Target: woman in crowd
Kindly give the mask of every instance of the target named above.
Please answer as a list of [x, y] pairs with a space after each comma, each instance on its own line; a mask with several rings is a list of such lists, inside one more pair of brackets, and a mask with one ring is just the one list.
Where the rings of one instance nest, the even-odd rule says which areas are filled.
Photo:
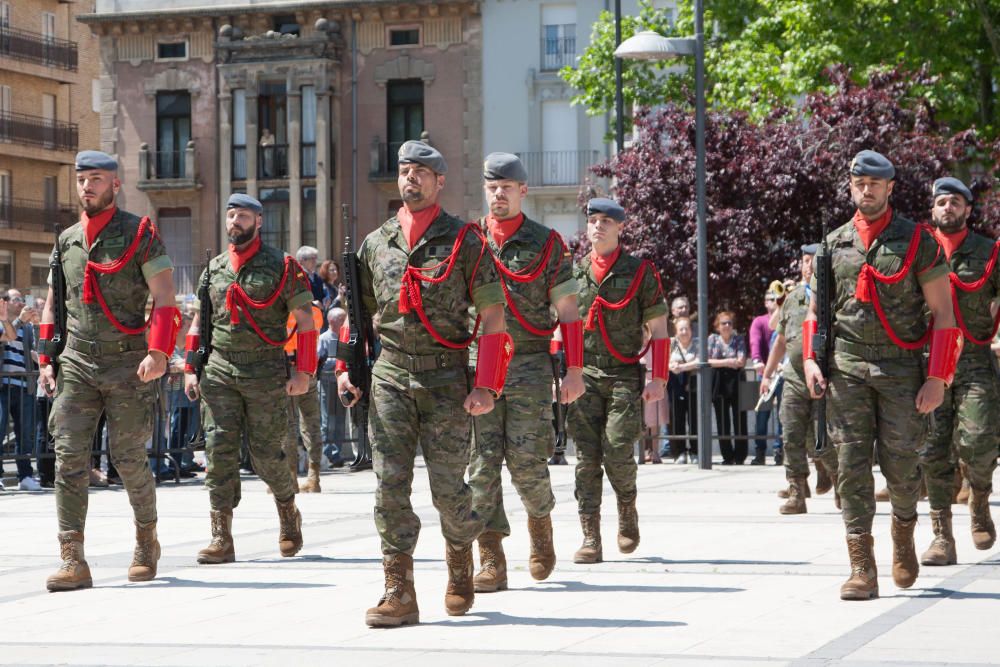
[[[734, 314], [729, 311], [721, 311], [716, 316], [713, 323], [716, 333], [709, 335], [708, 343], [709, 365], [713, 368], [712, 395], [723, 465], [744, 465], [748, 452], [746, 413], [739, 411], [738, 398], [740, 373], [745, 365], [747, 354], [746, 339], [736, 332]], [[735, 441], [727, 436], [744, 436]]]
[[696, 386], [698, 362], [697, 351], [698, 340], [693, 336], [691, 320], [687, 317], [680, 317], [674, 320], [673, 325], [676, 335], [671, 344], [669, 391], [672, 416], [670, 438], [671, 455], [675, 463], [689, 463], [697, 463], [697, 444], [695, 440], [685, 440], [684, 435], [697, 436], [696, 399]]
[[342, 281], [340, 268], [338, 263], [334, 260], [327, 260], [322, 263], [318, 272], [323, 281], [325, 293], [323, 304], [323, 309], [325, 313], [331, 308], [336, 307], [345, 308], [345, 301], [346, 287]]

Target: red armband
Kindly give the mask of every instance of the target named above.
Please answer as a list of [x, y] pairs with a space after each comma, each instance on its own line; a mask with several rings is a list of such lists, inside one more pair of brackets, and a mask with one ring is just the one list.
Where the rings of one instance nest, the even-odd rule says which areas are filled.
[[928, 369], [928, 378], [935, 378], [943, 380], [949, 387], [953, 382], [958, 360], [962, 351], [964, 339], [959, 328], [946, 328], [933, 330], [930, 342]]
[[659, 379], [667, 382], [669, 378], [670, 338], [662, 338], [651, 340], [652, 356], [652, 366], [651, 370], [653, 379]]
[[584, 323], [581, 319], [576, 321], [568, 323], [560, 323], [560, 329], [565, 351], [566, 365], [567, 368], [583, 368], [583, 337]]
[[149, 351], [158, 351], [164, 354], [169, 358], [174, 349], [177, 335], [182, 323], [182, 317], [179, 309], [172, 306], [156, 307], [152, 314], [148, 347]]
[[809, 359], [816, 360], [815, 351], [813, 345], [813, 337], [818, 333], [818, 322], [815, 320], [804, 320], [802, 326], [802, 355], [803, 361]]
[[318, 331], [314, 329], [306, 332], [298, 332], [296, 335], [296, 370], [311, 375], [315, 375], [317, 369], [318, 357], [317, 351]]
[[509, 334], [505, 333], [484, 334], [479, 337], [477, 362], [474, 385], [477, 388], [485, 388], [491, 391], [497, 398], [502, 392], [506, 378], [507, 370], [514, 353], [514, 347], [513, 340]]
[[197, 373], [194, 366], [195, 356], [200, 346], [200, 335], [188, 333], [185, 338], [185, 358], [184, 373]]
[[550, 340], [549, 353], [551, 355], [556, 355], [563, 350], [563, 344], [561, 340], [555, 339], [554, 338]]
[[[339, 342], [344, 343], [348, 343], [350, 338], [350, 331], [348, 323], [345, 321], [341, 326], [339, 330], [338, 337]], [[335, 375], [338, 375], [342, 372], [346, 372], [348, 369], [347, 363], [343, 360], [338, 358], [335, 364]]]
[[[55, 323], [42, 323], [39, 328], [40, 330], [40, 347], [52, 340], [55, 334]], [[39, 353], [38, 357], [40, 366], [50, 365], [52, 362], [51, 356], [47, 354]]]

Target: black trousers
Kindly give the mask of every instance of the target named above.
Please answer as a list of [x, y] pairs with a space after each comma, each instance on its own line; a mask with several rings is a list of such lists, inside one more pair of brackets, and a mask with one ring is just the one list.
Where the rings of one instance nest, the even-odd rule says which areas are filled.
[[746, 438], [736, 440], [724, 436], [746, 436], [748, 432], [746, 413], [739, 410], [738, 397], [739, 371], [732, 369], [714, 369], [714, 380], [713, 403], [716, 419], [716, 426], [719, 437], [720, 449], [724, 464], [743, 464], [748, 454], [748, 442]]
[[[671, 425], [670, 432], [671, 436], [682, 436], [689, 435], [696, 436], [698, 431], [696, 410], [697, 400], [695, 391], [675, 390], [671, 398]], [[671, 437], [670, 441], [672, 457], [676, 458], [686, 451], [693, 455], [697, 455], [697, 441]]]

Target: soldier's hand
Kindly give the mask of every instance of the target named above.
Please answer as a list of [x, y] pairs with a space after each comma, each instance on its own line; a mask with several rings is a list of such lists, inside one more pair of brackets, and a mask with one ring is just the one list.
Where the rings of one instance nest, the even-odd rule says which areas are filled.
[[471, 416], [479, 416], [491, 412], [494, 407], [494, 399], [492, 393], [484, 388], [478, 387], [473, 389], [464, 402], [463, 407]]
[[642, 393], [642, 399], [649, 403], [658, 401], [663, 399], [665, 394], [665, 389], [666, 383], [660, 379], [655, 379], [647, 383]]
[[192, 373], [185, 373], [184, 378], [184, 391], [189, 400], [194, 401], [199, 400], [201, 396], [199, 382], [196, 374]]
[[919, 413], [927, 414], [932, 412], [943, 403], [945, 385], [944, 381], [938, 378], [928, 378], [921, 387], [916, 398], [916, 408]]
[[51, 397], [55, 395], [56, 384], [55, 373], [52, 365], [49, 364], [44, 366], [40, 367], [39, 372], [38, 383], [46, 395], [46, 396]]
[[309, 382], [310, 378], [309, 374], [299, 371], [294, 371], [291, 377], [286, 383], [286, 394], [290, 396], [297, 396], [305, 394], [309, 388]]
[[567, 369], [567, 372], [561, 383], [559, 401], [564, 404], [572, 403], [585, 393], [585, 388], [582, 368], [574, 368]]
[[137, 375], [142, 382], [147, 383], [162, 377], [166, 371], [167, 367], [167, 356], [161, 352], [157, 351], [150, 351], [142, 361], [137, 370]]
[[760, 382], [759, 391], [759, 395], [763, 396], [768, 393], [771, 383], [771, 379], [763, 375]]
[[821, 398], [825, 393], [827, 383], [817, 363], [812, 359], [806, 359], [804, 362], [804, 374], [807, 386], [810, 392], [811, 397], [815, 399]]
[[[338, 394], [343, 405], [350, 407], [354, 406], [361, 398], [361, 391], [351, 383], [347, 372], [341, 372], [337, 378]], [[351, 400], [345, 400], [345, 396], [351, 396]]]

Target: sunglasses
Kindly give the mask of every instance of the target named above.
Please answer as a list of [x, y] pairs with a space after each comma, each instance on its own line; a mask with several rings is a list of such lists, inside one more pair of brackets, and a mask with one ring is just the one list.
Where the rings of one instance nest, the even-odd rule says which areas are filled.
[[731, 321], [722, 321], [718, 324], [720, 324], [720, 326], [732, 326], [733, 322]]

